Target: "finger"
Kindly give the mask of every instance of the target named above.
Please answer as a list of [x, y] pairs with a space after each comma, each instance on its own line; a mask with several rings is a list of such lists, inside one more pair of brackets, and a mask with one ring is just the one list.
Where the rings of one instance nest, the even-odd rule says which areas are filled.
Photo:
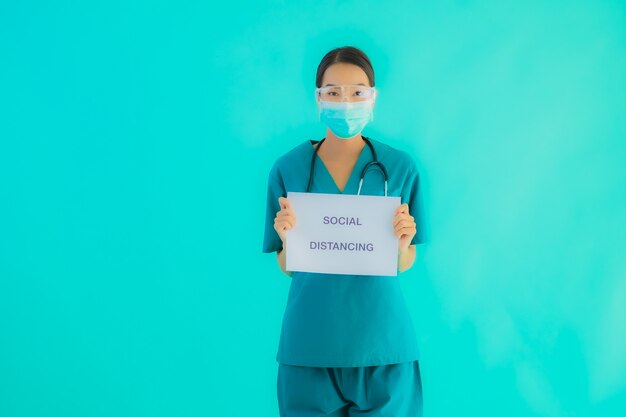
[[405, 235], [409, 235], [412, 237], [416, 232], [416, 228], [412, 227], [407, 227], [405, 228], [399, 229], [396, 233], [396, 237], [397, 235], [399, 239], [400, 238]]
[[410, 226], [406, 227], [402, 227], [395, 230], [396, 234], [400, 234], [403, 235], [409, 233], [417, 229], [416, 228], [411, 226]]
[[395, 228], [396, 227], [398, 223], [404, 220], [414, 221], [414, 217], [408, 214], [402, 213], [395, 216], [393, 224]]
[[289, 209], [282, 209], [276, 213], [276, 216], [285, 216], [294, 215], [293, 211]]
[[274, 223], [276, 224], [286, 222], [293, 226], [296, 224], [295, 218], [289, 216], [287, 217], [280, 217], [275, 218]]
[[289, 230], [293, 228], [293, 224], [291, 222], [287, 221], [283, 221], [275, 223], [275, 228], [280, 231], [285, 231]]
[[291, 211], [287, 212], [286, 212], [280, 211], [282, 212], [278, 212], [275, 218], [275, 219], [280, 220], [284, 218], [290, 218], [295, 224], [296, 217]]
[[396, 214], [405, 212], [407, 213], [409, 212], [409, 208], [407, 203], [404, 203], [397, 207], [395, 212]]
[[399, 230], [406, 227], [414, 227], [416, 226], [414, 222], [411, 220], [403, 220], [401, 221], [395, 225], [395, 229], [398, 230]]

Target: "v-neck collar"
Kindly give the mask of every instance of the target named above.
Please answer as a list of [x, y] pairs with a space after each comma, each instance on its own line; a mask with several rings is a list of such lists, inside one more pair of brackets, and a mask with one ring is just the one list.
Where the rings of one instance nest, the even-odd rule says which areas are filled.
[[[364, 164], [363, 161], [366, 153], [372, 153], [368, 145], [364, 142], [364, 146], [360, 153], [345, 185], [343, 192], [340, 190], [330, 172], [323, 161], [316, 152], [315, 158], [316, 158], [315, 168], [321, 165], [327, 179], [327, 181], [331, 183], [334, 189], [336, 194], [351, 194], [350, 190], [354, 189], [355, 190], [353, 194], [356, 194], [357, 185], [353, 182], [360, 180], [354, 178], [360, 173]], [[311, 155], [316, 150], [309, 140]], [[369, 148], [366, 152], [365, 148]]]

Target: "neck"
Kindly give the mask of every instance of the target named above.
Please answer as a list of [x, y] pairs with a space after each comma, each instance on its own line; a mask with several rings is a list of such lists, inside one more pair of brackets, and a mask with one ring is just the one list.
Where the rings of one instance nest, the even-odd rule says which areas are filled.
[[347, 139], [338, 138], [329, 128], [327, 128], [326, 137], [324, 144], [321, 149], [324, 150], [326, 155], [330, 155], [334, 158], [341, 158], [358, 156], [366, 144], [360, 133], [351, 138]]

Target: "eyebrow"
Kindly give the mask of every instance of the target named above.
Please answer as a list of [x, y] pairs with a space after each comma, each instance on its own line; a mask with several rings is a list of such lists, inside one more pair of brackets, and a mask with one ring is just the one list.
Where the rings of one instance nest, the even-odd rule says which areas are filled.
[[[357, 83], [359, 84], [353, 84], [356, 85], [366, 86], [366, 84], [362, 83]], [[326, 84], [326, 86], [336, 86], [336, 84]]]

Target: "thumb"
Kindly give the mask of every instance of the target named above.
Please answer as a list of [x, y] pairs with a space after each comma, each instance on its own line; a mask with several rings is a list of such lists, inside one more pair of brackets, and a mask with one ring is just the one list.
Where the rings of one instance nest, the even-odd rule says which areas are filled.
[[286, 197], [279, 197], [278, 201], [282, 209], [287, 209], [291, 207], [291, 205], [289, 201]]

